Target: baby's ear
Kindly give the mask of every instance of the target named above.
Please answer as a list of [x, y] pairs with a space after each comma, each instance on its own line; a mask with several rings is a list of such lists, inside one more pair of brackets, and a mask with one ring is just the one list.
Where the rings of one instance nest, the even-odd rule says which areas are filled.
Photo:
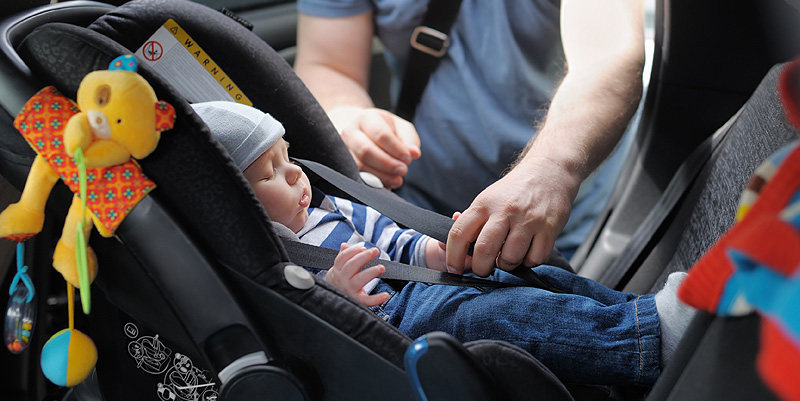
[[168, 103], [162, 100], [158, 100], [155, 104], [156, 119], [155, 130], [161, 132], [168, 130], [173, 128], [176, 118], [176, 113], [174, 107]]

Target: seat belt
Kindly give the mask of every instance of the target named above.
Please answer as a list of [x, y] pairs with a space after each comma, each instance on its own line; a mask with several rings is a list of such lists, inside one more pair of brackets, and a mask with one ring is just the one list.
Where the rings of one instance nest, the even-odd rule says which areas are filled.
[[400, 95], [394, 113], [412, 123], [419, 101], [432, 73], [437, 66], [441, 58], [445, 54], [450, 43], [449, 33], [456, 17], [462, 0], [430, 0], [427, 11], [420, 25], [415, 28], [411, 36], [409, 53], [405, 68]]
[[632, 239], [623, 251], [600, 277], [598, 281], [612, 288], [618, 287], [625, 277], [632, 273], [633, 267], [641, 262], [643, 252], [650, 244], [655, 234], [662, 226], [667, 217], [672, 213], [679, 201], [683, 198], [690, 186], [720, 147], [729, 132], [733, 122], [737, 120], [742, 111], [741, 109], [712, 135], [706, 138], [681, 164], [656, 204], [633, 234]]
[[[386, 270], [381, 279], [421, 282], [429, 284], [440, 284], [456, 286], [483, 287], [499, 288], [520, 286], [519, 285], [491, 280], [439, 271], [387, 260], [376, 259], [369, 262], [365, 267], [373, 266], [379, 264], [385, 266]], [[306, 244], [286, 237], [281, 237], [290, 260], [297, 265], [326, 271], [332, 267], [338, 251], [328, 248]]]
[[[373, 208], [402, 226], [408, 227], [442, 242], [446, 242], [448, 233], [454, 221], [447, 217], [423, 208], [419, 207], [399, 198], [392, 196], [384, 189], [373, 188], [352, 179], [322, 164], [308, 160], [292, 159], [301, 166], [306, 168], [337, 188], [360, 202]], [[555, 292], [561, 292], [545, 282], [530, 268], [520, 267], [508, 272], [524, 280], [533, 286]], [[553, 249], [547, 263], [571, 271], [569, 265], [557, 250]], [[475, 285], [473, 284], [461, 284], [461, 280], [450, 280], [449, 276], [462, 277], [461, 275], [446, 273], [441, 273], [436, 276], [442, 278], [448, 282], [439, 281], [435, 284], [462, 285]], [[326, 269], [332, 266], [336, 251], [321, 264], [303, 266], [320, 269]], [[428, 275], [410, 281], [420, 281], [434, 284], [428, 281], [434, 276]], [[485, 281], [494, 282], [490, 280], [482, 280], [482, 285], [489, 286]], [[415, 269], [430, 270], [417, 267]], [[295, 247], [292, 243], [288, 247]], [[390, 271], [387, 265], [387, 273]], [[379, 263], [386, 265], [383, 261]]]

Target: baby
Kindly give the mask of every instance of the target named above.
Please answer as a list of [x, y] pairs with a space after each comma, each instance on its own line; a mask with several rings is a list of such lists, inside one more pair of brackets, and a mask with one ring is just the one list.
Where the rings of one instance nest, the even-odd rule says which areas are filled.
[[[270, 116], [254, 108], [231, 102], [209, 102], [192, 105], [226, 149], [241, 170], [272, 221], [284, 225], [296, 233], [302, 242], [341, 250], [324, 279], [351, 296], [412, 338], [437, 330], [447, 332], [463, 342], [488, 338], [510, 342], [533, 354], [563, 380], [581, 383], [614, 384], [653, 384], [693, 315], [693, 310], [680, 302], [674, 293], [686, 273], [673, 273], [659, 294], [639, 295], [614, 291], [592, 281], [552, 266], [539, 266], [534, 269], [545, 282], [564, 293], [557, 293], [526, 286], [494, 289], [408, 283], [398, 290], [379, 279], [386, 269], [380, 265], [360, 270], [375, 257], [445, 271], [444, 246], [438, 241], [409, 229], [404, 229], [372, 208], [340, 198], [325, 195], [311, 185], [302, 169], [290, 161], [282, 125]], [[498, 269], [489, 279], [519, 283], [519, 279]]]

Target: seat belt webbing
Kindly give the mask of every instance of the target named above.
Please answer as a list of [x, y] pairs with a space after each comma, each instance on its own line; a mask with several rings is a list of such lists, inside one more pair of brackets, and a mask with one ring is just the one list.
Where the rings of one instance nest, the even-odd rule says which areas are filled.
[[[513, 284], [444, 272], [387, 260], [375, 259], [368, 263], [365, 267], [381, 264], [386, 267], [386, 272], [379, 278], [421, 282], [431, 284], [441, 284], [458, 286], [489, 287], [497, 288], [519, 286]], [[338, 254], [337, 250], [307, 244], [282, 237], [284, 246], [292, 262], [299, 265], [320, 270], [328, 270], [333, 264], [334, 260]]]
[[632, 239], [621, 254], [607, 270], [601, 276], [598, 281], [612, 288], [617, 288], [623, 280], [637, 263], [641, 263], [640, 259], [644, 251], [651, 243], [653, 237], [673, 210], [711, 158], [718, 150], [729, 132], [732, 125], [741, 113], [741, 110], [712, 135], [706, 138], [684, 161], [679, 167], [657, 203], [633, 234]]
[[[309, 160], [293, 159], [297, 163], [310, 170], [321, 178], [360, 202], [373, 208], [403, 226], [408, 227], [442, 242], [446, 242], [448, 232], [453, 223], [452, 219], [392, 196], [384, 189], [373, 188], [353, 180], [326, 166]], [[546, 283], [534, 272], [530, 269], [522, 267], [509, 272], [534, 286], [556, 292], [561, 292]], [[560, 256], [554, 248], [551, 252], [552, 264], [569, 270], [569, 266], [558, 262]], [[438, 281], [437, 284], [460, 285], [473, 285], [471, 284], [460, 284], [446, 277], [461, 275], [443, 274], [437, 276], [448, 282]], [[333, 258], [325, 259], [325, 264], [303, 265], [310, 268], [326, 269], [332, 265]], [[430, 283], [431, 276], [424, 276], [410, 281], [421, 281]], [[481, 282], [480, 286], [491, 286], [486, 284], [487, 280], [472, 278]], [[379, 263], [386, 265], [383, 261]], [[410, 265], [398, 264], [404, 266]]]

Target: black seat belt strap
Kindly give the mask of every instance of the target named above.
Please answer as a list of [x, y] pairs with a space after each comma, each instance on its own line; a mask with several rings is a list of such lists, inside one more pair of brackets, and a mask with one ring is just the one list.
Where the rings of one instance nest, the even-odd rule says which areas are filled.
[[[454, 221], [447, 217], [412, 204], [399, 198], [392, 196], [384, 189], [373, 188], [353, 180], [326, 166], [309, 160], [293, 159], [298, 164], [308, 169], [343, 192], [348, 194], [360, 202], [373, 208], [402, 226], [408, 227], [442, 242], [446, 242], [448, 233]], [[543, 288], [555, 292], [560, 292], [546, 283], [534, 272], [528, 268], [520, 267], [510, 272], [536, 287]], [[549, 259], [546, 263], [571, 271], [569, 265], [559, 252], [553, 249]]]
[[449, 33], [460, 8], [461, 0], [430, 0], [427, 11], [420, 25], [415, 28], [410, 39], [410, 46], [409, 53], [405, 68], [401, 91], [395, 111], [397, 115], [412, 122], [419, 101], [432, 73], [449, 46], [450, 42]]
[[[377, 259], [368, 263], [365, 267], [381, 264], [387, 269], [380, 279], [390, 279], [420, 282], [431, 284], [439, 284], [459, 286], [482, 287], [501, 288], [519, 286], [513, 284], [438, 271], [416, 266], [381, 259]], [[339, 252], [335, 250], [303, 243], [282, 237], [284, 246], [292, 262], [298, 265], [321, 270], [328, 270]]]
[[698, 175], [712, 157], [718, 150], [729, 132], [731, 126], [741, 112], [741, 110], [712, 135], [706, 138], [684, 161], [679, 167], [657, 203], [634, 233], [631, 240], [621, 254], [607, 270], [601, 276], [598, 281], [612, 288], [617, 288], [630, 273], [632, 268], [639, 263], [644, 251], [650, 244], [653, 237], [676, 207]]
[[310, 170], [321, 178], [365, 205], [370, 206], [402, 226], [413, 228], [417, 231], [443, 242], [447, 239], [448, 233], [453, 223], [452, 219], [445, 216], [412, 204], [399, 198], [394, 197], [382, 188], [374, 188], [353, 180], [326, 166], [309, 160], [293, 159], [298, 164]]
[[[343, 192], [350, 195], [361, 203], [370, 206], [402, 226], [408, 227], [442, 242], [446, 242], [450, 229], [454, 222], [451, 218], [417, 206], [387, 193], [386, 189], [373, 188], [349, 178], [326, 166], [316, 162], [300, 159], [292, 159], [299, 164], [308, 169]], [[568, 263], [558, 251], [553, 248], [546, 264], [572, 271]], [[468, 253], [472, 255], [472, 246]]]

